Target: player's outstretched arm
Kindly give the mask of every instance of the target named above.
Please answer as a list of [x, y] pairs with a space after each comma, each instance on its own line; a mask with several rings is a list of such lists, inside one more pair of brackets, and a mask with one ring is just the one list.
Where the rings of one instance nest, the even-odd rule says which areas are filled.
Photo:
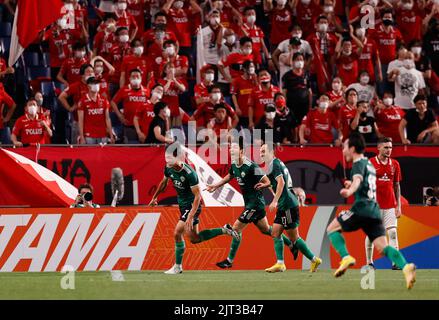
[[259, 190], [270, 187], [271, 185], [271, 183], [268, 177], [264, 175], [261, 179], [260, 182], [257, 183], [254, 188], [257, 190]]
[[207, 190], [209, 192], [213, 192], [225, 184], [229, 182], [232, 178], [230, 174], [227, 174], [222, 180], [217, 183], [211, 185], [207, 185], [205, 190]]
[[157, 199], [158, 195], [163, 192], [166, 188], [167, 187], [168, 179], [166, 176], [164, 176], [159, 185], [150, 202], [148, 205], [150, 206], [154, 206], [158, 204]]
[[362, 179], [359, 175], [355, 175], [353, 178], [351, 185], [347, 188], [345, 188], [341, 189], [340, 193], [344, 198], [348, 198], [356, 192], [361, 183]]

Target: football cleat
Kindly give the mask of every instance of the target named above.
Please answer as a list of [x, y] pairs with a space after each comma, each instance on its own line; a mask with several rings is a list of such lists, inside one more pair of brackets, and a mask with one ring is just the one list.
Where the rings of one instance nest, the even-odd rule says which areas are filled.
[[224, 229], [225, 233], [231, 236], [236, 240], [238, 241], [240, 240], [240, 236], [238, 232], [234, 230], [230, 224], [227, 224], [223, 226], [223, 231]]
[[313, 273], [311, 272], [316, 272], [318, 267], [322, 262], [322, 259], [318, 257], [316, 257], [314, 261], [311, 262], [310, 272]]
[[392, 263], [392, 268], [390, 269], [395, 270], [402, 270], [402, 269], [393, 264]]
[[405, 276], [407, 289], [411, 289], [416, 281], [416, 268], [414, 264], [412, 263], [408, 263], [410, 264], [406, 264], [402, 270]]
[[280, 264], [281, 263], [276, 263], [271, 267], [264, 270], [269, 273], [284, 272], [286, 269], [286, 267], [284, 263]]
[[170, 268], [170, 269], [164, 272], [166, 274], [181, 274], [183, 272], [182, 267], [175, 264]]
[[294, 260], [297, 260], [298, 255], [299, 251], [299, 250], [293, 243], [290, 247], [289, 245], [289, 248], [291, 252], [293, 255]]
[[335, 277], [339, 277], [343, 275], [349, 267], [355, 265], [356, 261], [352, 256], [349, 255], [345, 257], [340, 261], [340, 267], [335, 271], [334, 275]]
[[216, 263], [217, 266], [224, 269], [226, 268], [230, 268], [232, 267], [232, 263], [227, 259], [224, 260], [220, 262]]

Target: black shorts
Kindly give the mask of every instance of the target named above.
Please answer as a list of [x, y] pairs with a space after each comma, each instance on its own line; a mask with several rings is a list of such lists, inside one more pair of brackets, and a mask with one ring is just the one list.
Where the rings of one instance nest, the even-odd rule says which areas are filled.
[[381, 219], [366, 217], [358, 215], [348, 210], [346, 210], [341, 212], [337, 219], [341, 226], [343, 231], [347, 232], [351, 232], [360, 229], [364, 231], [372, 243], [376, 239], [381, 236], [385, 236], [385, 229], [383, 223]]
[[285, 210], [277, 210], [275, 218], [274, 223], [282, 225], [285, 230], [298, 228], [299, 224], [299, 207], [297, 206], [284, 211]]
[[[180, 221], [186, 222], [187, 218], [188, 215], [192, 208], [193, 207], [180, 207]], [[201, 206], [199, 206], [194, 216], [193, 223], [193, 225], [195, 225], [199, 224], [199, 216], [201, 212]]]
[[251, 223], [251, 222], [255, 224], [266, 216], [266, 213], [264, 209], [260, 210], [252, 209], [245, 209], [241, 214], [237, 221], [239, 221], [246, 224]]

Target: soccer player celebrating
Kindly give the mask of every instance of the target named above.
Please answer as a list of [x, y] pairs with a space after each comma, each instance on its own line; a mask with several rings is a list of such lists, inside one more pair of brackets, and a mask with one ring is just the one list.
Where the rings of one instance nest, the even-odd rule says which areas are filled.
[[165, 155], [166, 166], [164, 172], [164, 176], [157, 189], [149, 205], [153, 206], [158, 204], [157, 199], [158, 195], [165, 190], [169, 179], [172, 180], [175, 189], [177, 193], [177, 199], [181, 215], [174, 232], [175, 238], [175, 251], [176, 259], [175, 264], [164, 274], [179, 274], [183, 272], [182, 266], [182, 262], [185, 246], [183, 235], [186, 232], [192, 244], [203, 242], [221, 235], [226, 234], [233, 236], [235, 239], [239, 239], [239, 235], [233, 231], [231, 226], [228, 224], [221, 228], [209, 229], [198, 232], [199, 217], [201, 210], [201, 196], [198, 183], [199, 183], [198, 177], [194, 169], [183, 161], [181, 146], [177, 143], [173, 143], [166, 148]]
[[[213, 192], [220, 188], [234, 178], [236, 178], [241, 189], [245, 204], [245, 209], [233, 225], [233, 230], [239, 234], [238, 238], [233, 238], [229, 254], [225, 260], [217, 263], [217, 266], [221, 268], [231, 268], [242, 239], [242, 230], [250, 223], [254, 223], [263, 234], [271, 236], [271, 228], [266, 217], [265, 206], [265, 201], [261, 189], [269, 186], [270, 182], [268, 178], [257, 164], [244, 156], [244, 146], [243, 137], [240, 136], [238, 142], [233, 142], [230, 147], [230, 151], [232, 162], [229, 172], [222, 180], [215, 184], [207, 186], [206, 191]], [[275, 250], [279, 264], [283, 264], [283, 251], [279, 248], [282, 243], [275, 239]], [[283, 242], [293, 251], [293, 247], [291, 241], [284, 235], [282, 235]], [[285, 269], [280, 269], [277, 271], [285, 271]]]
[[[401, 215], [401, 208], [400, 187], [401, 175], [400, 166], [397, 160], [390, 158], [392, 151], [392, 138], [384, 137], [378, 140], [378, 155], [370, 159], [376, 170], [377, 186], [377, 201], [379, 205], [382, 218], [389, 240], [389, 245], [398, 250], [397, 225], [397, 220]], [[374, 268], [372, 256], [373, 256], [373, 245], [367, 236], [365, 242], [367, 264]], [[393, 270], [400, 270], [397, 266], [393, 264], [392, 267]]]
[[288, 180], [291, 179], [287, 168], [283, 162], [274, 156], [274, 152], [272, 144], [266, 143], [261, 146], [260, 155], [266, 166], [269, 180], [274, 193], [274, 197], [269, 207], [270, 212], [277, 209], [276, 216], [273, 225], [271, 234], [274, 239], [277, 258], [282, 257], [276, 264], [265, 270], [268, 272], [274, 272], [285, 271], [286, 267], [283, 261], [283, 240], [281, 236], [284, 229], [295, 245], [311, 262], [310, 272], [315, 272], [317, 268], [322, 262], [320, 258], [315, 256], [308, 247], [303, 239], [299, 235], [299, 202], [295, 194], [291, 192], [288, 186], [293, 184]]
[[339, 216], [330, 223], [327, 229], [328, 236], [334, 248], [342, 258], [339, 268], [335, 271], [334, 276], [339, 277], [343, 275], [349, 267], [354, 265], [356, 261], [347, 251], [346, 244], [341, 232], [351, 232], [359, 229], [363, 230], [379, 252], [386, 256], [398, 267], [402, 269], [405, 277], [407, 289], [411, 289], [414, 284], [416, 275], [414, 263], [407, 263], [400, 251], [388, 245], [385, 235], [385, 231], [381, 217], [379, 207], [376, 201], [376, 170], [370, 161], [364, 157], [365, 145], [364, 139], [359, 133], [353, 132], [344, 143], [343, 154], [347, 162], [353, 162], [351, 173], [351, 180], [345, 182], [345, 186], [339, 193], [346, 199], [355, 193], [355, 200], [351, 209], [342, 211]]

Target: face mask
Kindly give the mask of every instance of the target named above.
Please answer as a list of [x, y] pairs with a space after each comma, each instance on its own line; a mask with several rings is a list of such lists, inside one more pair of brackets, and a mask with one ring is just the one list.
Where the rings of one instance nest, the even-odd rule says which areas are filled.
[[369, 76], [362, 76], [360, 79], [360, 83], [364, 85], [367, 84], [368, 84], [369, 80], [370, 80]]
[[332, 89], [335, 91], [339, 91], [341, 88], [341, 84], [337, 82], [338, 83], [333, 83], [332, 85]]
[[116, 25], [114, 24], [116, 23], [111, 23], [107, 24], [106, 28], [109, 29], [114, 29]]
[[287, 1], [285, 0], [277, 0], [277, 2], [278, 6], [282, 7], [285, 6], [285, 5]]
[[142, 46], [138, 47], [135, 47], [134, 50], [134, 54], [138, 56], [142, 55], [144, 51], [144, 47]]
[[77, 59], [81, 59], [84, 58], [86, 53], [84, 52], [86, 51], [77, 51], [76, 53], [75, 51], [75, 56]]
[[67, 23], [65, 19], [59, 19], [57, 23], [58, 23], [58, 26], [62, 29], [66, 29], [67, 25]]
[[224, 6], [223, 2], [221, 1], [216, 1], [213, 5], [213, 7], [219, 10], [222, 10]]
[[171, 116], [171, 112], [169, 108], [166, 107], [164, 110], [165, 112], [165, 117], [169, 118]]
[[301, 0], [301, 3], [305, 5], [307, 5], [312, 1], [310, 0]]
[[122, 35], [120, 36], [119, 37], [119, 41], [122, 43], [127, 43], [129, 40], [129, 35]]
[[95, 67], [94, 71], [95, 73], [95, 74], [99, 75], [103, 73], [104, 68], [102, 67]]
[[343, 54], [347, 56], [351, 55], [352, 54], [352, 50], [343, 50]]
[[214, 17], [210, 19], [210, 24], [213, 25], [218, 25], [220, 22], [220, 18], [218, 17]]
[[391, 19], [384, 19], [382, 20], [384, 25], [387, 26], [391, 26], [393, 24], [393, 20]]
[[212, 100], [218, 102], [216, 101], [220, 101], [221, 97], [221, 93], [215, 93], [211, 94], [211, 96]]
[[158, 91], [153, 91], [152, 93], [152, 97], [153, 97], [159, 100], [162, 98], [162, 93], [156, 92]]
[[67, 11], [73, 11], [74, 9], [74, 8], [73, 4], [69, 3], [67, 4], [65, 4], [64, 7]]
[[155, 35], [156, 39], [161, 40], [163, 40], [165, 36], [165, 32], [161, 31], [159, 33], [158, 31]]
[[123, 2], [122, 3], [118, 3], [117, 6], [118, 9], [122, 11], [122, 10], [126, 10], [127, 8], [127, 3]]
[[319, 102], [319, 108], [324, 109], [328, 108], [329, 107], [329, 103], [326, 101], [321, 101], [323, 102]]
[[256, 19], [256, 16], [252, 15], [251, 16], [247, 16], [247, 22], [251, 24], [255, 23]]
[[168, 55], [171, 56], [175, 54], [175, 48], [172, 46], [168, 47], [165, 49], [165, 50]]
[[100, 86], [99, 84], [93, 84], [89, 86], [91, 91], [92, 92], [97, 93], [95, 92], [99, 92]]
[[276, 112], [266, 112], [265, 115], [266, 115], [266, 119], [271, 120], [273, 120], [275, 118]]
[[319, 24], [319, 26], [318, 30], [321, 32], [326, 32], [328, 29], [328, 24], [324, 23], [323, 24]]
[[302, 69], [304, 66], [304, 61], [295, 61], [294, 63], [294, 67], [298, 69]]
[[372, 7], [376, 7], [378, 4], [378, 0], [370, 0], [369, 3]]
[[182, 1], [178, 1], [174, 2], [174, 5], [173, 5], [175, 9], [179, 9], [183, 8], [184, 4], [184, 2]]
[[38, 105], [38, 106], [42, 106], [43, 102], [43, 101], [42, 97], [41, 99], [36, 99], [36, 101]]
[[250, 55], [252, 53], [252, 49], [251, 48], [247, 48], [242, 50], [243, 54], [248, 55]]
[[412, 47], [411, 50], [412, 53], [416, 55], [420, 55], [422, 51], [422, 48], [420, 47]]
[[29, 115], [34, 116], [36, 115], [37, 111], [37, 107], [33, 105], [32, 105], [28, 107], [28, 111], [27, 111]]
[[365, 36], [366, 32], [364, 28], [360, 28], [356, 30], [356, 35], [361, 38]]
[[255, 74], [255, 67], [249, 67], [248, 72], [249, 75], [251, 75]]
[[236, 40], [236, 37], [233, 35], [231, 35], [227, 37], [227, 40], [226, 40], [228, 44], [234, 44]]
[[141, 83], [141, 79], [139, 79], [135, 78], [137, 79], [132, 79], [130, 80], [130, 84], [134, 87], [139, 87]]
[[413, 3], [406, 3], [402, 5], [402, 8], [405, 10], [411, 10], [413, 7]]
[[214, 80], [214, 74], [212, 73], [206, 73], [205, 75], [205, 79], [210, 82]]
[[334, 10], [335, 9], [331, 6], [324, 6], [324, 10], [323, 8], [324, 13], [332, 13]]
[[393, 99], [391, 98], [387, 98], [383, 99], [383, 101], [384, 105], [389, 106], [391, 106], [393, 103]]
[[404, 62], [404, 64], [403, 64], [405, 68], [409, 69], [414, 68], [414, 64], [413, 60], [409, 59], [405, 59]]

